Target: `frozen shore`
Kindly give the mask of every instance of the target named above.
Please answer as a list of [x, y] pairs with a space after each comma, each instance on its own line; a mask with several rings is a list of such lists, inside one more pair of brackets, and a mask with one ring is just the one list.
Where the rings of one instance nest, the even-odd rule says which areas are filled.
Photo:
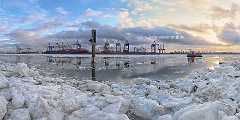
[[0, 120], [85, 120], [127, 120], [131, 119], [150, 120], [236, 120], [240, 119], [240, 94], [240, 62], [228, 62], [220, 65], [213, 69], [203, 68], [191, 73], [189, 76], [173, 81], [165, 81], [161, 80], [157, 81], [153, 81], [148, 79], [137, 79], [126, 81], [116, 82], [100, 82], [88, 80], [63, 80], [59, 78], [54, 78], [50, 76], [41, 76], [36, 68], [30, 68], [25, 64], [23, 63], [15, 65], [0, 62]]

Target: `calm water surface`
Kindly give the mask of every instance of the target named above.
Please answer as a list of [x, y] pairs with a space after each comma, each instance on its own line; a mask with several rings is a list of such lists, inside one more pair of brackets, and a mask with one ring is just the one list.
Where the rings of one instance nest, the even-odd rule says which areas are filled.
[[192, 71], [198, 69], [202, 67], [209, 67], [211, 70], [221, 62], [240, 58], [240, 57], [232, 55], [206, 55], [202, 58], [189, 59], [184, 55], [159, 55], [139, 56], [135, 56], [131, 55], [127, 56], [105, 55], [101, 55], [97, 56], [95, 65], [91, 65], [91, 59], [89, 55], [0, 55], [0, 61], [2, 61], [16, 64], [19, 63], [25, 63], [32, 67], [37, 67], [42, 75], [47, 75], [51, 76], [60, 77], [64, 79], [68, 79], [87, 80], [91, 79], [100, 81], [105, 80], [111, 81], [126, 80], [137, 78], [146, 78], [154, 80], [172, 80], [183, 77], [190, 73]]

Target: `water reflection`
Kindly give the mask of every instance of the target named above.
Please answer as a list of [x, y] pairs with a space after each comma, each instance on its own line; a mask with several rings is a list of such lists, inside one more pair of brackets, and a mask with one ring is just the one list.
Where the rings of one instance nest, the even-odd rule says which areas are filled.
[[91, 70], [92, 74], [91, 77], [92, 75], [92, 80], [95, 81], [96, 81], [96, 74], [95, 63], [91, 63]]
[[125, 61], [124, 64], [124, 68], [129, 68], [130, 66], [130, 62], [129, 61]]
[[196, 58], [194, 57], [188, 57], [187, 60], [188, 58], [188, 63], [191, 64], [193, 64], [194, 63]]
[[[158, 79], [162, 77], [163, 74], [166, 74], [166, 66], [171, 66], [178, 63], [174, 60], [175, 58], [165, 61], [165, 57], [149, 57], [151, 58], [145, 57], [139, 58], [117, 57], [106, 57], [98, 58], [95, 64], [91, 64], [91, 62], [86, 60], [89, 60], [89, 58], [83, 59], [85, 58], [76, 58], [58, 57], [54, 57], [50, 56], [52, 57], [47, 57], [47, 62], [53, 65], [56, 65], [56, 67], [66, 68], [66, 66], [74, 65], [76, 69], [74, 72], [77, 71], [81, 76], [86, 76], [87, 71], [90, 70], [91, 75], [88, 77], [94, 80], [101, 80], [122, 79], [130, 78], [145, 77], [153, 77], [154, 79]], [[171, 76], [170, 73], [165, 77]], [[90, 65], [90, 67], [87, 66]], [[82, 69], [85, 68], [87, 69]]]
[[107, 70], [109, 66], [109, 62], [107, 57], [104, 57], [104, 65], [106, 69]]
[[211, 65], [215, 65], [214, 61], [205, 63], [202, 61], [212, 61], [208, 59], [213, 57], [208, 57], [200, 59], [196, 58], [188, 58], [187, 60], [185, 56], [177, 55], [152, 56], [124, 56], [96, 57], [96, 63], [91, 65], [91, 60], [90, 56], [74, 57], [52, 56], [30, 56], [26, 55], [24, 56], [18, 55], [14, 56], [14, 55], [9, 56], [5, 56], [0, 56], [0, 61], [15, 63], [22, 63], [22, 62], [26, 63], [30, 66], [34, 66], [40, 69], [41, 73], [45, 75], [58, 76], [63, 76], [67, 79], [73, 78], [79, 80], [84, 80], [88, 79], [97, 80], [122, 80], [136, 78], [147, 78], [156, 80], [163, 79], [174, 79], [188, 74], [194, 69], [198, 69], [198, 68]]
[[57, 65], [58, 66], [64, 66], [66, 64], [71, 64], [75, 66], [76, 66], [77, 69], [81, 64], [82, 62], [81, 63], [81, 58], [79, 57], [72, 59], [74, 58], [68, 57], [57, 57], [47, 56], [47, 62], [49, 63], [53, 63]]
[[218, 56], [214, 56], [216, 57], [206, 58], [208, 62], [207, 63], [208, 67], [210, 70], [214, 70], [215, 68], [215, 67], [219, 66], [219, 65], [224, 63], [224, 61], [223, 57]]
[[12, 62], [16, 64], [19, 63], [24, 63], [28, 64], [31, 63], [31, 59], [34, 57], [30, 56], [27, 56], [23, 57], [19, 56], [16, 56], [15, 59], [11, 59], [16, 61]]
[[189, 65], [194, 64], [198, 64], [202, 62], [203, 62], [203, 58], [201, 57], [187, 57], [187, 60]]
[[121, 68], [120, 63], [121, 65], [120, 61], [116, 61], [116, 64], [115, 62], [117, 70], [120, 70]]

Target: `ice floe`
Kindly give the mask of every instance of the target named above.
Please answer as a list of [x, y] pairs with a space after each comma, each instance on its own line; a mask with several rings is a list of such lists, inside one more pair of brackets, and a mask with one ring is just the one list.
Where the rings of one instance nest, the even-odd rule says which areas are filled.
[[0, 96], [0, 119], [3, 119], [5, 115], [7, 112], [7, 104], [8, 104], [7, 100], [3, 97]]
[[240, 67], [239, 62], [228, 62], [220, 65], [214, 69], [202, 68], [193, 72], [186, 77], [174, 81], [166, 80], [161, 80], [155, 81], [148, 79], [137, 79], [114, 82], [104, 81], [80, 80], [63, 80], [60, 78], [54, 78], [50, 76], [43, 76], [39, 74], [37, 69], [33, 68], [29, 68], [26, 64], [22, 63], [15, 65], [11, 64], [7, 64], [0, 62], [0, 120], [75, 120], [129, 120], [133, 119], [148, 120], [238, 120], [240, 117], [240, 95], [238, 94], [240, 91]]

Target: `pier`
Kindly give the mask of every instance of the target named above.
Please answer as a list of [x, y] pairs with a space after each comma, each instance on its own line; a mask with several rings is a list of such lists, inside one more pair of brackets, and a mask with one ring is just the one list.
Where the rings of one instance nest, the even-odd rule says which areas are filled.
[[124, 55], [149, 55], [166, 54], [166, 50], [167, 50], [164, 43], [162, 41], [162, 43], [154, 41], [153, 43], [149, 45], [149, 47], [150, 48], [141, 46], [139, 47], [132, 45], [131, 44], [128, 40], [123, 41], [121, 40], [110, 40], [105, 40], [105, 42], [102, 46], [98, 45], [97, 47], [96, 38], [96, 30], [92, 30], [92, 35], [90, 41], [92, 47], [91, 52], [86, 48], [83, 48], [81, 43], [77, 39], [76, 42], [72, 44], [62, 42], [48, 43], [48, 46], [46, 51], [42, 52], [44, 54], [93, 54], [105, 54]]

